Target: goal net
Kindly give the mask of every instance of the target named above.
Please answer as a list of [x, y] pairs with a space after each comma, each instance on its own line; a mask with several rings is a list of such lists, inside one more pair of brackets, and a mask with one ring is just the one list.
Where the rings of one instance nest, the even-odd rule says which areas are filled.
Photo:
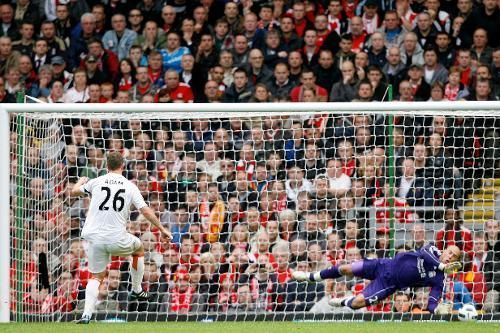
[[144, 198], [173, 236], [171, 245], [134, 209], [126, 230], [140, 238], [146, 250], [143, 288], [151, 294], [150, 302], [130, 301], [129, 258], [112, 257], [107, 277], [100, 286], [97, 307], [97, 320], [288, 320], [325, 319], [422, 318], [426, 313], [429, 288], [405, 289], [361, 311], [328, 306], [329, 299], [359, 294], [369, 282], [356, 278], [341, 278], [320, 283], [292, 282], [292, 270], [315, 271], [364, 258], [391, 258], [398, 253], [418, 249], [431, 242], [441, 249], [454, 244], [464, 251], [463, 270], [447, 278], [442, 296], [454, 312], [469, 302], [486, 316], [494, 316], [499, 310], [500, 273], [498, 205], [499, 194], [500, 120], [498, 111], [472, 112], [429, 111], [375, 112], [228, 112], [221, 104], [220, 113], [159, 112], [135, 113], [92, 113], [32, 112], [12, 113], [10, 119], [10, 264], [11, 316], [14, 321], [66, 320], [78, 317], [84, 306], [85, 287], [90, 276], [87, 266], [86, 243], [79, 235], [87, 215], [89, 198], [72, 198], [69, 193], [79, 177], [95, 178], [106, 173], [106, 154], [118, 150], [126, 160], [125, 176], [137, 185]]

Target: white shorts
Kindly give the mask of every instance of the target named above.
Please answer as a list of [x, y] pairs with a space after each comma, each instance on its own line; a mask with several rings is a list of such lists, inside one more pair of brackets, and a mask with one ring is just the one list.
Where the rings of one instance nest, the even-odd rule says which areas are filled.
[[141, 242], [139, 238], [128, 233], [121, 239], [111, 244], [96, 244], [91, 241], [88, 241], [88, 248], [87, 252], [88, 256], [88, 268], [91, 273], [100, 273], [105, 271], [110, 262], [111, 256], [129, 256], [140, 248]]

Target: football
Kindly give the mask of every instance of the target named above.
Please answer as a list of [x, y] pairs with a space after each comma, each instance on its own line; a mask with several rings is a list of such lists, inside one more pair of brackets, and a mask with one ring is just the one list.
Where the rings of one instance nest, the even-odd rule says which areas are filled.
[[472, 321], [477, 320], [478, 314], [473, 304], [465, 304], [463, 307], [458, 310], [458, 319], [461, 321]]

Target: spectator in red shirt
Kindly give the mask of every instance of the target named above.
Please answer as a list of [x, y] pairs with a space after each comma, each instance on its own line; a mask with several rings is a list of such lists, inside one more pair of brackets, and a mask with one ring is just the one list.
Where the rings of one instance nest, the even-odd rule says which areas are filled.
[[467, 87], [471, 87], [473, 78], [472, 66], [472, 62], [471, 51], [468, 49], [462, 49], [458, 51], [457, 58], [457, 65], [461, 73], [460, 78], [460, 82]]
[[293, 18], [295, 27], [295, 31], [299, 37], [303, 37], [306, 30], [310, 29], [314, 29], [313, 25], [308, 19], [306, 15], [306, 5], [302, 2], [295, 2], [292, 7], [291, 14]]
[[439, 230], [436, 236], [436, 245], [438, 249], [442, 250], [449, 246], [454, 245], [458, 246], [461, 250], [467, 253], [471, 253], [473, 249], [473, 244], [471, 232], [469, 229], [463, 226], [463, 220], [459, 216], [460, 212], [452, 208], [448, 208], [445, 213], [445, 225], [443, 229]]
[[126, 59], [121, 60], [119, 66], [119, 74], [117, 79], [116, 88], [117, 91], [129, 91], [135, 83], [136, 77], [136, 71], [135, 67], [132, 62], [129, 58], [124, 58]]
[[353, 42], [351, 50], [355, 53], [357, 53], [361, 51], [365, 48], [367, 39], [368, 40], [369, 36], [364, 30], [363, 24], [363, 20], [359, 16], [355, 16], [351, 18], [351, 23], [350, 27], [351, 27], [352, 40]]
[[162, 95], [165, 99], [159, 99], [163, 102], [178, 101], [182, 101], [185, 103], [192, 103], [194, 99], [193, 93], [189, 85], [180, 82], [179, 75], [177, 71], [173, 69], [170, 69], [165, 72], [165, 86], [163, 86], [158, 95]]
[[316, 95], [319, 101], [326, 102], [328, 99], [328, 92], [322, 87], [316, 84], [316, 77], [313, 71], [309, 69], [303, 69], [301, 76], [301, 85], [298, 86], [292, 89], [290, 94], [292, 102], [303, 102], [303, 92], [304, 88], [312, 89], [316, 91]]
[[78, 294], [78, 289], [79, 281], [76, 279], [74, 279], [69, 271], [63, 271], [57, 280], [57, 289], [52, 295], [48, 295], [45, 299], [42, 305], [42, 310], [47, 313], [54, 312], [71, 312], [75, 307]]
[[199, 295], [196, 291], [196, 287], [191, 285], [188, 271], [183, 267], [178, 269], [174, 276], [175, 284], [171, 291], [168, 292], [163, 299], [160, 312], [171, 312], [179, 314], [186, 314], [189, 312], [197, 312], [199, 304]]
[[89, 85], [89, 99], [85, 102], [88, 103], [106, 103], [107, 101], [106, 99], [102, 97], [101, 93], [101, 89], [100, 85], [96, 83], [93, 83]]
[[[110, 50], [104, 49], [102, 40], [94, 37], [89, 40], [87, 44], [88, 48], [88, 56], [93, 56], [96, 58], [98, 66], [97, 67], [108, 79], [114, 80], [118, 76], [119, 70], [119, 62], [118, 58], [116, 54]], [[81, 67], [83, 64], [83, 59], [80, 65]]]
[[136, 76], [137, 81], [132, 87], [129, 92], [131, 96], [131, 100], [134, 102], [138, 102], [145, 95], [151, 94], [155, 94], [157, 90], [156, 84], [154, 85], [149, 76], [148, 72], [148, 68], [144, 66], [138, 66]]

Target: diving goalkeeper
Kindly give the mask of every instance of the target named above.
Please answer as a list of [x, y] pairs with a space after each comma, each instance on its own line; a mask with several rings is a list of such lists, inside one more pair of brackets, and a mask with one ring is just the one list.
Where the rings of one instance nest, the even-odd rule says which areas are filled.
[[460, 260], [462, 251], [456, 246], [449, 246], [442, 253], [434, 246], [428, 245], [417, 251], [400, 253], [391, 259], [366, 259], [348, 264], [336, 265], [318, 272], [310, 272], [296, 271], [292, 273], [292, 278], [298, 281], [304, 281], [317, 282], [326, 279], [334, 279], [343, 276], [355, 276], [373, 281], [357, 296], [330, 299], [329, 304], [337, 307], [346, 306], [352, 309], [358, 309], [378, 303], [398, 290], [413, 287], [431, 287], [428, 305], [428, 310], [434, 314], [437, 307], [443, 291], [445, 275], [453, 272], [461, 268]]

